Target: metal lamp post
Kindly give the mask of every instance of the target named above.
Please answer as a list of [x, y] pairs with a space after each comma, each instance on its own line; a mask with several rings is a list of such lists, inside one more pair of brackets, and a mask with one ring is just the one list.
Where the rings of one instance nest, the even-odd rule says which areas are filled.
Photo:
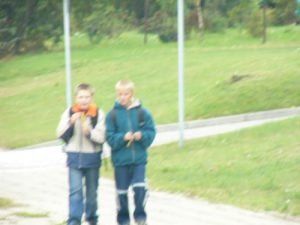
[[71, 71], [71, 56], [70, 37], [70, 23], [69, 19], [70, 17], [70, 0], [63, 0], [64, 23], [64, 34], [65, 50], [65, 54], [66, 74], [66, 95], [67, 107], [71, 107], [72, 103], [72, 98]]
[[178, 91], [179, 111], [179, 146], [183, 148], [184, 142], [184, 91], [184, 0], [178, 0], [177, 5], [177, 10], [178, 14], [177, 18], [178, 22], [178, 70]]

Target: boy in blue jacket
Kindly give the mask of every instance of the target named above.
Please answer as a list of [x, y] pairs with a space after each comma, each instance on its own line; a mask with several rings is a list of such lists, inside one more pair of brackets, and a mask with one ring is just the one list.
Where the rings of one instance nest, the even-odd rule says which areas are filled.
[[145, 209], [146, 196], [147, 194], [146, 179], [147, 149], [152, 143], [156, 134], [155, 127], [152, 117], [149, 111], [144, 108], [138, 100], [133, 97], [134, 91], [134, 86], [133, 82], [126, 80], [117, 81], [116, 88], [117, 99], [113, 108], [107, 115], [106, 120], [106, 139], [112, 150], [112, 160], [114, 168], [115, 181], [116, 185], [118, 202], [117, 221], [119, 225], [130, 225], [130, 216], [128, 204], [128, 192], [129, 186], [132, 186], [134, 193], [134, 198], [135, 208], [133, 216], [135, 221], [138, 225], [146, 225], [147, 215]]

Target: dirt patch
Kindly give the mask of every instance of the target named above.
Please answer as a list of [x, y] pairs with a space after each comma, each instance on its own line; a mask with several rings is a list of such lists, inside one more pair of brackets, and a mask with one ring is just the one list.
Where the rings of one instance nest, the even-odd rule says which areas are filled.
[[246, 74], [242, 75], [242, 74], [237, 75], [238, 74], [231, 76], [230, 83], [234, 83], [239, 82], [245, 79], [249, 79], [250, 78], [254, 76], [252, 75]]

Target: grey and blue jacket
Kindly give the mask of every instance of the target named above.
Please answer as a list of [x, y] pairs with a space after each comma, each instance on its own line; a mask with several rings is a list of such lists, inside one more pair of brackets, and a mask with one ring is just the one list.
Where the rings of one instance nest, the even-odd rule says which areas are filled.
[[[126, 108], [116, 101], [114, 106], [112, 110], [107, 114], [106, 121], [106, 142], [110, 145], [111, 149], [112, 162], [114, 166], [120, 166], [132, 164], [146, 164], [148, 155], [147, 150], [150, 146], [155, 138], [156, 132], [154, 122], [151, 115], [149, 111], [142, 106], [139, 101], [135, 101], [130, 107]], [[135, 132], [139, 131], [143, 134], [141, 140], [130, 143], [124, 140], [124, 135], [130, 131], [134, 133]], [[143, 115], [143, 123], [141, 124], [139, 120], [139, 113], [141, 107]]]
[[70, 125], [70, 109], [66, 109], [62, 115], [58, 126], [56, 131], [57, 137], [61, 137], [65, 135], [69, 135], [69, 139], [64, 148], [67, 154], [67, 166], [73, 168], [95, 168], [101, 166], [101, 160], [102, 146], [105, 141], [105, 115], [102, 110], [98, 110], [97, 117], [97, 123], [93, 127], [92, 122], [93, 118], [87, 116], [84, 122], [91, 127], [91, 132], [89, 136], [86, 136], [83, 134], [82, 127], [80, 118], [76, 121], [74, 125]]

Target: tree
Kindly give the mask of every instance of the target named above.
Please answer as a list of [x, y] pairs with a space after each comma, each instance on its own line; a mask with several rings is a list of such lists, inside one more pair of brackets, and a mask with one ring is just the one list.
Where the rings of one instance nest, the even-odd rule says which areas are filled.
[[149, 0], [144, 0], [144, 44], [147, 44], [148, 40], [147, 36], [148, 32], [148, 20], [149, 4]]
[[148, 21], [148, 31], [152, 33], [158, 34], [159, 37], [162, 42], [167, 42], [176, 41], [177, 39], [177, 18], [176, 20], [177, 12], [177, 0], [172, 0], [158, 1], [156, 2], [152, 0], [151, 3], [152, 7], [149, 8], [151, 8], [150, 13]]
[[199, 35], [200, 39], [202, 39], [204, 34], [204, 24], [203, 17], [202, 8], [204, 5], [205, 0], [196, 0], [196, 7], [198, 22]]
[[252, 2], [247, 0], [241, 0], [238, 4], [234, 5], [232, 9], [228, 12], [228, 26], [231, 27], [235, 27], [244, 28], [249, 20], [253, 11], [254, 7]]
[[129, 15], [123, 7], [122, 2], [117, 1], [113, 2], [106, 0], [87, 0], [85, 1], [75, 1], [72, 5], [72, 12], [74, 24], [74, 30], [85, 33], [87, 34], [91, 43], [99, 43], [104, 37], [111, 38], [119, 36], [124, 31], [128, 30], [133, 23], [133, 17]]
[[58, 43], [63, 32], [62, 25], [62, 15], [61, 2], [58, 0], [49, 1], [33, 0], [20, 1], [16, 0], [2, 0], [0, 3], [0, 28], [1, 26], [0, 35], [0, 57], [9, 54], [18, 54], [23, 52], [41, 50], [46, 49], [45, 41], [51, 39], [54, 43]]
[[296, 24], [300, 24], [300, 0], [296, 0], [297, 5], [297, 9], [295, 10], [296, 20]]
[[[97, 43], [104, 37], [110, 38], [115, 37], [130, 29], [134, 29], [144, 33], [144, 42], [147, 43], [147, 34], [150, 32], [158, 34], [160, 39], [165, 42], [176, 41], [177, 37], [177, 0], [87, 0], [83, 1], [72, 1], [71, 8], [71, 26], [72, 32], [86, 33], [92, 43]], [[264, 33], [264, 41], [266, 41], [266, 31], [267, 25], [266, 21], [272, 25], [282, 25], [292, 23], [296, 21], [296, 12], [300, 11], [297, 7], [297, 0], [206, 0], [185, 0], [185, 5], [186, 37], [188, 37], [189, 32], [194, 29], [203, 37], [204, 27], [205, 21], [205, 30], [216, 32], [222, 31], [228, 27], [235, 27], [246, 28], [253, 36], [260, 36]], [[51, 40], [54, 44], [60, 42], [63, 30], [62, 0], [56, 0], [46, 1], [42, 0], [0, 0], [0, 57], [9, 54], [16, 54], [31, 51], [47, 49], [45, 43]], [[260, 16], [263, 11], [264, 24], [264, 29], [257, 17]], [[259, 8], [259, 2], [261, 2], [261, 8]]]
[[295, 22], [295, 13], [294, 13], [297, 7], [297, 5], [296, 1], [290, 0], [274, 0], [275, 6], [273, 12], [274, 19], [273, 22], [274, 25], [282, 25], [289, 24]]
[[262, 43], [265, 43], [266, 42], [267, 28], [267, 22], [266, 13], [268, 5], [268, 1], [266, 0], [262, 0], [261, 3], [263, 22], [263, 36]]

